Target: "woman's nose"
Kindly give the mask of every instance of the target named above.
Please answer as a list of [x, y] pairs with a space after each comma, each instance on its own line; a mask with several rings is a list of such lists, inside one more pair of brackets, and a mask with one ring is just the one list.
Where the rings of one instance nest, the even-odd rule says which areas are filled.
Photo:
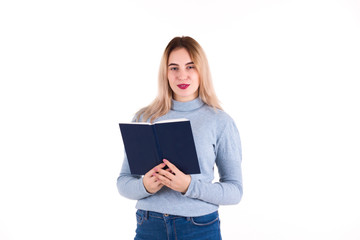
[[178, 73], [178, 78], [179, 80], [183, 80], [187, 79], [187, 74], [185, 70], [179, 70]]

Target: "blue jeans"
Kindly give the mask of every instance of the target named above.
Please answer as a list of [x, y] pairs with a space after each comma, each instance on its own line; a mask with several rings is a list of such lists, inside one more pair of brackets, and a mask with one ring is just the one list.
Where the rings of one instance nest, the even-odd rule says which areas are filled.
[[137, 224], [136, 235], [134, 240], [221, 240], [220, 225], [219, 215], [217, 211], [210, 214], [198, 217], [184, 217], [164, 214], [148, 211], [139, 210], [136, 212]]

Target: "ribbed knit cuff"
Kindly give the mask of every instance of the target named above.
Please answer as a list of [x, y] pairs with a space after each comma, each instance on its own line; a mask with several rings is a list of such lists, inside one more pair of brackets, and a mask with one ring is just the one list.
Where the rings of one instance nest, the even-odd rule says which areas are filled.
[[139, 190], [140, 190], [142, 195], [145, 196], [142, 198], [148, 197], [154, 194], [149, 193], [146, 189], [143, 183], [143, 177], [139, 179]]
[[184, 196], [192, 198], [196, 198], [193, 196], [192, 197], [194, 190], [195, 181], [192, 177], [191, 180], [191, 181], [189, 186], [185, 194], [183, 194]]

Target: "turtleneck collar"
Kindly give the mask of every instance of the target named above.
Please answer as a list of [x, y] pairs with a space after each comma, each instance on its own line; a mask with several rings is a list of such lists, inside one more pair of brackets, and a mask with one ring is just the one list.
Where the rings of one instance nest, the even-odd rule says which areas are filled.
[[204, 103], [201, 99], [200, 97], [197, 98], [191, 101], [185, 102], [180, 102], [173, 99], [172, 100], [172, 105], [171, 109], [175, 111], [179, 111], [184, 112], [191, 111], [199, 108], [204, 105]]

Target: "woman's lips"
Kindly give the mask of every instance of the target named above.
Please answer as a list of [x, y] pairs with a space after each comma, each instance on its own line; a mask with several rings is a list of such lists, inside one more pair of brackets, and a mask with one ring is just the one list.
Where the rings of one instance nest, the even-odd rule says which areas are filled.
[[185, 89], [189, 86], [191, 85], [189, 84], [178, 84], [180, 85], [176, 85], [181, 89]]

